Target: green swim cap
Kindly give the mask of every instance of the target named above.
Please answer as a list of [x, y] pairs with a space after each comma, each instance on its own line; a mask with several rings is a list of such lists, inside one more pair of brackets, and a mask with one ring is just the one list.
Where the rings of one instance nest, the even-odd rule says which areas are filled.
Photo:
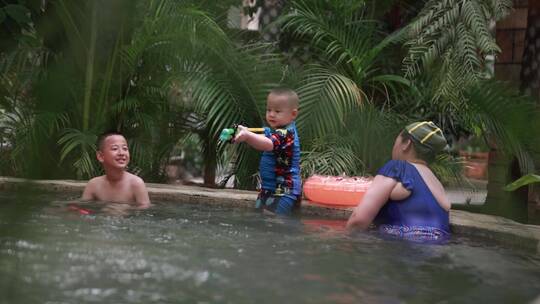
[[447, 146], [447, 142], [441, 129], [434, 124], [433, 122], [429, 121], [424, 121], [420, 122], [415, 122], [410, 124], [405, 127], [405, 129], [410, 136], [419, 144], [427, 148], [436, 154], [444, 150]]

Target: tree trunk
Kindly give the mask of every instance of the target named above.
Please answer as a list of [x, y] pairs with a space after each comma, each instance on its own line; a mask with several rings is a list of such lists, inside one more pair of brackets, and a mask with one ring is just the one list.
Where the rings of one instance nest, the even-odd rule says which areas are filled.
[[[526, 34], [525, 38], [521, 72], [521, 88], [523, 92], [535, 98], [540, 106], [540, 1], [536, 0], [529, 0], [528, 7], [528, 13]], [[528, 212], [529, 222], [534, 223], [540, 223], [540, 185], [534, 184], [529, 187], [528, 201], [529, 205]], [[540, 166], [540, 148], [537, 141], [533, 151], [533, 156], [536, 167]]]
[[204, 163], [203, 178], [204, 186], [214, 188], [216, 187], [216, 175], [217, 163], [216, 146], [212, 143], [213, 138], [206, 132], [203, 138], [205, 142], [203, 147]]
[[498, 215], [522, 222], [527, 222], [527, 204], [523, 203], [526, 201], [526, 194], [519, 190], [512, 192], [504, 191], [503, 187], [520, 176], [517, 161], [511, 157], [505, 155], [497, 149], [492, 148], [489, 153], [489, 168], [486, 203], [482, 208], [482, 212], [489, 214]]
[[521, 90], [525, 93], [540, 101], [540, 1], [529, 1], [526, 35], [525, 38], [521, 72]]
[[217, 186], [215, 182], [216, 178], [216, 165], [215, 160], [216, 156], [215, 155], [212, 157], [206, 157], [205, 156], [206, 160], [204, 168], [204, 186], [213, 188]]

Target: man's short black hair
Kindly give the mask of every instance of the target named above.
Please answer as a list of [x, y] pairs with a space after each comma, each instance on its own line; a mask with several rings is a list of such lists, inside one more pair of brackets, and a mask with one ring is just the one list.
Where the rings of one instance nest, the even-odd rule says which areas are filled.
[[115, 130], [107, 130], [109, 131], [104, 132], [99, 135], [97, 139], [96, 146], [96, 147], [99, 152], [102, 148], [102, 146], [106, 138], [113, 135], [118, 135], [126, 137], [120, 132]]

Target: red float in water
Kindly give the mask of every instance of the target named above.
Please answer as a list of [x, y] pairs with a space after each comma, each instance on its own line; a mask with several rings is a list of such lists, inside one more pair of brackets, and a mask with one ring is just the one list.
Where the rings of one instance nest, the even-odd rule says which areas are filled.
[[68, 210], [72, 211], [77, 212], [80, 214], [85, 215], [89, 215], [93, 212], [88, 209], [83, 208], [75, 204], [69, 204], [68, 206]]
[[314, 175], [305, 180], [303, 186], [304, 193], [307, 199], [314, 203], [333, 206], [350, 207], [354, 207], [358, 205], [372, 182], [372, 177], [356, 177], [328, 176]]

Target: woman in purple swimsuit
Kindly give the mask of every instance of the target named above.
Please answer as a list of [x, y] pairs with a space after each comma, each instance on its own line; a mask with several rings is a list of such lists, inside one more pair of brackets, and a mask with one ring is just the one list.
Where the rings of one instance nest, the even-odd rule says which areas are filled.
[[392, 159], [379, 170], [372, 183], [359, 205], [355, 209], [347, 223], [348, 228], [357, 227], [365, 231], [373, 221], [377, 226], [379, 231], [385, 234], [415, 241], [432, 241], [437, 242], [447, 240], [450, 234], [449, 223], [449, 217], [450, 203], [446, 197], [442, 184], [429, 168], [427, 164], [434, 160], [436, 155], [446, 147], [447, 143], [441, 130], [432, 122], [426, 121], [422, 122], [416, 122], [406, 126], [396, 139], [392, 151]]

